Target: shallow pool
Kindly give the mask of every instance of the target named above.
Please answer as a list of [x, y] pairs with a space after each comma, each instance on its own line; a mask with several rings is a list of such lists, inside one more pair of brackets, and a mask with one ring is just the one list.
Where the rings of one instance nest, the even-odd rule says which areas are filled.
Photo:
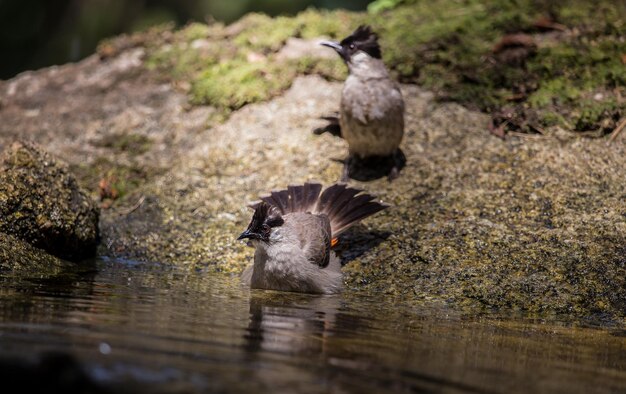
[[0, 377], [29, 389], [61, 387], [66, 392], [254, 392], [299, 393], [460, 392], [479, 393], [546, 392], [626, 392], [626, 329], [553, 319], [538, 320], [526, 317], [464, 312], [442, 307], [411, 307], [374, 295], [349, 292], [339, 296], [317, 296], [250, 290], [241, 286], [236, 277], [103, 258], [94, 263], [93, 270], [44, 279], [1, 279], [0, 300]]

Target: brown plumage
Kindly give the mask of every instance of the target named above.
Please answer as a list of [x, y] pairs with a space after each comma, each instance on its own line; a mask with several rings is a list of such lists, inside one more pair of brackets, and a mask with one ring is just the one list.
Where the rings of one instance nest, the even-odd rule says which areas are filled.
[[349, 156], [344, 169], [344, 181], [349, 175], [351, 162], [372, 162], [378, 165], [381, 158], [389, 158], [393, 164], [389, 174], [391, 178], [395, 177], [402, 166], [402, 156], [399, 149], [404, 133], [404, 103], [400, 87], [390, 76], [382, 60], [378, 37], [369, 26], [359, 26], [351, 35], [339, 42], [325, 41], [320, 44], [334, 49], [348, 66], [349, 74], [342, 91], [339, 122], [341, 135], [348, 144]]
[[332, 185], [322, 192], [322, 185], [315, 183], [306, 183], [300, 186], [290, 186], [285, 190], [272, 192], [269, 196], [262, 197], [261, 202], [251, 205], [256, 211], [249, 226], [238, 239], [249, 238], [256, 248], [254, 263], [243, 272], [242, 279], [252, 287], [278, 290], [321, 293], [334, 293], [340, 291], [342, 287], [341, 266], [340, 261], [331, 250], [332, 240], [357, 222], [389, 206], [375, 201], [375, 197], [364, 193], [360, 190], [341, 184]]

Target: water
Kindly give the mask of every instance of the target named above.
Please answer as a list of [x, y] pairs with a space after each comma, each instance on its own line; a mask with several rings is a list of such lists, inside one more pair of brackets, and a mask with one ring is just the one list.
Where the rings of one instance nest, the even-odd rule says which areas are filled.
[[53, 279], [3, 280], [0, 296], [0, 376], [21, 385], [38, 384], [50, 388], [60, 377], [69, 377], [74, 389], [92, 385], [104, 392], [221, 392], [332, 393], [426, 392], [471, 393], [556, 392], [626, 392], [626, 330], [612, 327], [593, 327], [570, 322], [529, 320], [522, 317], [504, 319], [492, 314], [461, 313], [444, 307], [407, 307], [375, 295], [316, 296], [249, 290], [239, 285], [237, 278], [114, 260], [100, 260], [92, 272], [67, 275]]

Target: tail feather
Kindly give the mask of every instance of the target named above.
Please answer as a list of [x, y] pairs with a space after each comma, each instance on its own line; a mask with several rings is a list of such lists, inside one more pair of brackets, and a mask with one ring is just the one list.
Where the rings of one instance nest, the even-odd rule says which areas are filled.
[[349, 202], [352, 198], [360, 192], [360, 190], [349, 188], [342, 184], [336, 184], [327, 188], [320, 197], [316, 210], [317, 212], [324, 213], [330, 218], [337, 217], [339, 212], [344, 208], [345, 204]]
[[288, 186], [288, 192], [291, 197], [289, 201], [290, 203], [290, 211], [294, 212], [302, 210], [306, 210], [305, 202], [304, 193], [305, 186]]
[[275, 206], [280, 209], [283, 215], [285, 210], [289, 203], [288, 192], [284, 190], [279, 192], [273, 191], [270, 197], [265, 200], [268, 203]]
[[335, 226], [332, 230], [334, 236], [337, 234], [339, 234], [347, 229], [355, 223], [384, 209], [388, 207], [388, 205], [370, 201], [356, 207], [340, 217], [340, 220]]
[[355, 197], [349, 201], [344, 205], [340, 211], [335, 214], [335, 217], [339, 218], [343, 221], [349, 217], [353, 211], [359, 211], [363, 207], [367, 205], [373, 198], [373, 196], [365, 194], [362, 194]]
[[320, 194], [323, 185], [316, 183], [306, 183], [300, 186], [290, 186], [285, 190], [271, 192], [270, 196], [261, 197], [261, 200], [278, 208], [281, 214], [296, 212], [308, 212], [327, 215], [331, 225], [331, 233], [333, 238], [341, 233], [359, 221], [388, 207], [389, 205], [374, 201], [376, 197], [365, 193], [361, 190], [349, 187], [343, 184], [335, 184], [327, 188]]
[[315, 183], [305, 183], [304, 186], [305, 191], [304, 193], [306, 197], [306, 205], [311, 211], [314, 207], [317, 203], [320, 193], [322, 189], [322, 185]]
[[301, 186], [290, 186], [285, 190], [271, 192], [270, 196], [261, 197], [261, 200], [266, 202], [271, 205], [275, 206], [283, 214], [294, 212], [313, 212], [323, 185], [320, 184], [306, 183]]

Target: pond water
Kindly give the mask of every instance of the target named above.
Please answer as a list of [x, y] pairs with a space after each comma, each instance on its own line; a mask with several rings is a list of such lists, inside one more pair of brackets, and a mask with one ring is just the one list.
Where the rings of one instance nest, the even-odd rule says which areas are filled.
[[338, 296], [316, 296], [253, 290], [243, 288], [235, 277], [109, 259], [96, 261], [93, 272], [66, 275], [52, 279], [2, 280], [0, 291], [0, 372], [4, 387], [10, 382], [24, 388], [44, 388], [49, 392], [60, 386], [63, 392], [148, 392], [152, 393], [237, 392], [315, 393], [444, 392], [448, 393], [577, 392], [626, 392], [626, 331], [620, 328], [551, 320], [469, 313], [441, 307], [411, 307], [376, 296], [348, 292]]

